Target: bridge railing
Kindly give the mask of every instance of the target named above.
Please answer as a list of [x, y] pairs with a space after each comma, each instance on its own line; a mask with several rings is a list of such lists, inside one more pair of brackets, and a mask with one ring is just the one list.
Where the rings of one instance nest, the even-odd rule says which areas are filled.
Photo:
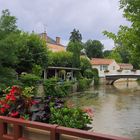
[[[36, 138], [42, 140], [49, 140], [47, 139], [54, 140], [58, 140], [62, 139], [63, 140], [63, 138], [61, 138], [61, 135], [64, 134], [67, 136], [71, 136], [68, 140], [79, 140], [82, 138], [90, 139], [95, 140], [130, 140], [130, 138], [125, 138], [114, 136], [108, 135], [92, 132], [90, 132], [82, 130], [70, 128], [63, 127], [61, 126], [48, 124], [36, 122], [31, 121], [27, 121], [19, 119], [12, 118], [8, 117], [0, 116], [0, 140], [28, 140], [28, 134], [26, 138], [24, 135], [24, 131], [22, 131], [26, 128], [33, 128], [45, 131], [49, 131], [50, 133], [50, 137], [48, 138], [46, 137], [43, 139], [43, 136], [39, 138], [39, 137]], [[12, 124], [12, 129], [13, 129], [10, 134], [8, 131], [8, 128], [9, 124]], [[37, 130], [36, 134], [38, 132]]]
[[140, 75], [140, 70], [125, 70], [119, 71], [115, 70], [117, 71], [113, 71], [106, 73], [104, 74], [106, 75]]

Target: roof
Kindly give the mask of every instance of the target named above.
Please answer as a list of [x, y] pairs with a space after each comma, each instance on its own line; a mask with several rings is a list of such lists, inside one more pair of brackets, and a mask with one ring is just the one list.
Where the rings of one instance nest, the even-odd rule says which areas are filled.
[[91, 62], [92, 65], [108, 65], [112, 63], [112, 62], [116, 60], [112, 59], [109, 59], [99, 58], [92, 58], [90, 62]]
[[119, 63], [120, 68], [123, 69], [133, 69], [133, 65], [129, 63]]
[[53, 52], [55, 52], [66, 51], [65, 47], [64, 47], [60, 45], [55, 44], [47, 43], [48, 48]]
[[[46, 34], [46, 39], [47, 43], [48, 43], [61, 46], [65, 47], [65, 46], [61, 44], [57, 44], [56, 40], [55, 40]], [[42, 37], [44, 33], [42, 33], [38, 35], [40, 36], [41, 37]]]
[[39, 36], [45, 39], [47, 44], [47, 46], [49, 49], [50, 50], [53, 52], [55, 52], [66, 51], [66, 47], [63, 45], [59, 43], [59, 44], [55, 41], [57, 40], [55, 40], [50, 37], [45, 33], [41, 33], [40, 35], [39, 33]]

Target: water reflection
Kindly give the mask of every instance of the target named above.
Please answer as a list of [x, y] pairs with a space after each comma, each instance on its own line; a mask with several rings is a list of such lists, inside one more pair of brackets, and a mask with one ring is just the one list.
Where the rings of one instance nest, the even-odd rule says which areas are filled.
[[127, 87], [126, 83], [120, 82], [122, 83], [115, 83], [115, 86], [104, 85], [95, 87], [90, 89], [87, 91], [83, 93], [72, 96], [68, 99], [68, 102], [72, 102], [76, 107], [89, 107], [93, 108], [94, 112], [94, 116], [92, 126], [93, 124], [94, 130], [94, 131], [99, 132], [116, 135], [121, 136], [125, 136], [130, 137], [137, 140], [140, 140], [140, 86], [137, 82], [132, 82], [128, 83], [129, 86]]

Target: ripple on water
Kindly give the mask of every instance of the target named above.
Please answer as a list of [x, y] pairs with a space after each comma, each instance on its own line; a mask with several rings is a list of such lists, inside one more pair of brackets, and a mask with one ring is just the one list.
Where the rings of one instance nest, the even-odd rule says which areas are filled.
[[125, 136], [130, 137], [136, 140], [140, 140], [140, 89], [140, 85], [139, 85], [135, 82], [130, 82], [128, 87], [123, 83], [115, 84], [115, 86], [111, 86], [103, 85], [98, 87], [92, 88], [78, 96], [73, 96], [68, 99], [68, 101], [72, 101], [75, 106], [82, 107], [86, 106], [87, 107], [93, 108], [94, 112], [94, 114], [93, 123], [92, 123], [94, 131], [98, 132], [103, 133], [121, 136]]

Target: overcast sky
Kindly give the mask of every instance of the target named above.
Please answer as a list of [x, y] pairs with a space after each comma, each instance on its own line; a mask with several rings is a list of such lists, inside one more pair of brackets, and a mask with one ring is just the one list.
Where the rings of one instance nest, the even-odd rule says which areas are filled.
[[9, 9], [12, 15], [16, 16], [18, 20], [17, 22], [19, 27], [25, 31], [26, 31], [30, 32], [34, 30], [35, 32], [40, 33], [44, 31], [44, 27], [46, 27], [47, 33], [50, 37], [55, 38], [56, 36], [60, 36], [63, 44], [67, 44], [70, 34], [70, 33], [74, 28], [79, 29], [80, 33], [82, 34], [83, 40], [84, 41], [85, 41], [89, 39], [95, 40], [100, 40], [104, 45], [105, 49], [110, 49], [114, 47], [113, 41], [104, 36], [103, 37], [102, 31], [107, 30], [116, 33], [118, 29], [119, 25], [128, 25], [128, 23], [122, 16], [122, 11], [119, 10], [119, 0], [0, 0], [0, 12], [4, 9]]

